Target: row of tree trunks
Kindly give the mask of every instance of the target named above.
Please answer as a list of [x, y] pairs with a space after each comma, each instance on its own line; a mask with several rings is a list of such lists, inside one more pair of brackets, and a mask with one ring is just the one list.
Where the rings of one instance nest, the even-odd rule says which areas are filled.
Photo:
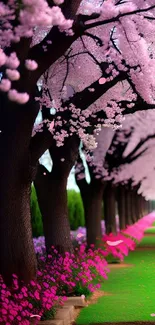
[[107, 182], [106, 188], [105, 189], [103, 198], [104, 204], [104, 216], [105, 224], [106, 234], [112, 233], [116, 234], [116, 204], [115, 193], [115, 189], [111, 182]]
[[[39, 203], [43, 219], [43, 222], [47, 252], [50, 252], [51, 246], [55, 246], [60, 253], [67, 251], [73, 252], [73, 248], [70, 237], [70, 230], [67, 205], [67, 193], [66, 189], [68, 176], [70, 171], [76, 160], [78, 152], [78, 141], [76, 147], [74, 143], [74, 153], [70, 154], [72, 150], [67, 151], [65, 145], [62, 154], [61, 149], [50, 150], [53, 161], [53, 167], [52, 172], [48, 172], [43, 166], [39, 166], [35, 181], [35, 185]], [[106, 232], [107, 234], [112, 233], [116, 234], [116, 202], [118, 211], [119, 219], [120, 229], [124, 229], [129, 225], [134, 223], [145, 214], [146, 210], [144, 207], [146, 204], [144, 200], [141, 196], [137, 194], [137, 191], [124, 186], [119, 185], [118, 187], [113, 186], [111, 182], [104, 183], [100, 180], [92, 177], [89, 185], [85, 179], [77, 179], [77, 183], [80, 189], [82, 199], [84, 208], [87, 234], [87, 244], [89, 247], [92, 243], [97, 247], [102, 237], [101, 224], [103, 208], [103, 200], [104, 202], [104, 216]], [[59, 156], [66, 160], [63, 165]], [[69, 158], [71, 154], [72, 159]]]
[[74, 165], [77, 158], [79, 145], [79, 139], [76, 137], [72, 137], [67, 140], [63, 147], [55, 147], [50, 149], [50, 153], [52, 158], [53, 164], [52, 171], [48, 172], [44, 166], [40, 165], [39, 166], [34, 184], [35, 186], [39, 204], [43, 220], [44, 233], [45, 237], [45, 241], [47, 253], [50, 253], [52, 245], [57, 249], [59, 253], [63, 254], [65, 252], [73, 252], [73, 247], [70, 235], [70, 228], [68, 215], [67, 196], [67, 182], [69, 174], [71, 170]]
[[118, 186], [117, 195], [117, 204], [118, 208], [119, 222], [120, 229], [122, 230], [126, 228], [126, 221], [125, 214], [126, 210], [125, 201], [125, 191], [123, 187], [122, 186]]

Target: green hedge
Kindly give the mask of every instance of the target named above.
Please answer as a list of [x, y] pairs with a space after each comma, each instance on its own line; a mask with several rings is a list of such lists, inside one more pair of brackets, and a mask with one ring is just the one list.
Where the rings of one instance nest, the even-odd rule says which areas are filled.
[[83, 205], [80, 193], [75, 191], [76, 190], [69, 190], [67, 191], [68, 197], [68, 211], [70, 224], [71, 230], [76, 230], [78, 227], [86, 225], [85, 224], [85, 222]]
[[[69, 190], [67, 191], [68, 203], [68, 208], [69, 218], [71, 229], [71, 230], [75, 230], [80, 226], [84, 226], [85, 222], [84, 218], [84, 214], [83, 205], [80, 193], [77, 192], [73, 190]], [[38, 203], [36, 192], [34, 187], [32, 184], [31, 195], [31, 218], [33, 237], [43, 236], [43, 229], [42, 218]]]
[[32, 229], [33, 237], [38, 237], [43, 235], [43, 229], [42, 218], [38, 203], [35, 187], [32, 184], [31, 191], [31, 199], [30, 203], [31, 213], [31, 219]]

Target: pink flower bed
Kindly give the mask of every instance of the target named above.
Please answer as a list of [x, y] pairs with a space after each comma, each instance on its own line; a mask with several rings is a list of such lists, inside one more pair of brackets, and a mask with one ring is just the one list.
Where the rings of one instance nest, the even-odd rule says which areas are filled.
[[[108, 254], [112, 254], [113, 256], [118, 258], [122, 261], [123, 261], [125, 256], [127, 256], [129, 252], [129, 250], [134, 250], [136, 246], [136, 242], [137, 242], [141, 241], [144, 236], [144, 233], [147, 228], [150, 227], [155, 220], [155, 213], [152, 213], [148, 215], [139, 220], [134, 224], [127, 227], [127, 229], [117, 233], [117, 235], [112, 234], [106, 235], [103, 236], [103, 248], [104, 246], [106, 252], [106, 256], [108, 256]], [[108, 245], [109, 240], [112, 243], [116, 243], [120, 241], [121, 242], [116, 245]]]
[[[29, 285], [19, 284], [17, 277], [13, 274], [13, 285], [11, 289], [7, 288], [1, 276], [0, 279], [0, 323], [6, 325], [17, 324], [29, 325], [33, 315], [36, 320], [37, 324], [39, 320], [49, 319], [53, 318], [56, 307], [61, 306], [66, 298], [66, 296], [79, 295], [87, 295], [100, 287], [100, 282], [103, 282], [103, 279], [107, 279], [107, 274], [109, 271], [106, 257], [110, 254], [122, 260], [127, 256], [130, 250], [134, 250], [136, 246], [136, 241], [140, 241], [144, 235], [144, 231], [151, 226], [155, 219], [155, 214], [152, 213], [138, 221], [134, 225], [128, 226], [126, 230], [120, 232], [116, 235], [104, 235], [102, 241], [102, 247], [98, 249], [94, 249], [93, 245], [88, 251], [85, 244], [80, 244], [78, 248], [75, 248], [75, 254], [66, 253], [63, 257], [53, 248], [52, 255], [48, 256], [48, 259], [42, 252], [45, 250], [39, 249], [39, 253], [37, 279], [33, 281], [31, 281]], [[95, 286], [94, 284], [94, 279], [99, 281]]]
[[[64, 257], [58, 255], [57, 251], [53, 248], [53, 253], [47, 257], [43, 256], [39, 256], [38, 265], [37, 279], [30, 282], [30, 284], [26, 286], [23, 284], [19, 286], [17, 277], [13, 274], [13, 285], [11, 289], [7, 288], [1, 276], [0, 279], [0, 323], [7, 325], [15, 324], [29, 325], [32, 315], [38, 315], [35, 320], [39, 319], [44, 320], [53, 318], [55, 309], [58, 306], [62, 305], [66, 296], [79, 295], [85, 294], [86, 295], [100, 287], [100, 282], [107, 278], [107, 274], [108, 270], [107, 263], [102, 254], [102, 250], [95, 250], [92, 248], [86, 251], [86, 245], [82, 245], [77, 249], [76, 249], [74, 254], [66, 253]], [[94, 285], [93, 281], [97, 278], [98, 280], [98, 284]]]

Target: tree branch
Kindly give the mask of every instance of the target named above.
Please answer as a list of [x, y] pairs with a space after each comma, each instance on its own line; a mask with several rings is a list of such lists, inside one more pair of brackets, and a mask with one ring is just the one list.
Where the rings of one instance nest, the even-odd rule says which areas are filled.
[[43, 131], [42, 132], [38, 132], [31, 138], [30, 145], [31, 164], [32, 166], [36, 165], [36, 164], [39, 159], [47, 149], [51, 146], [53, 141], [54, 141], [53, 138], [52, 134], [50, 133], [46, 127], [45, 127]]
[[105, 25], [110, 23], [119, 21], [119, 19], [124, 17], [127, 16], [135, 15], [135, 14], [149, 11], [150, 10], [155, 9], [155, 5], [153, 5], [147, 8], [141, 9], [139, 9], [135, 10], [131, 12], [122, 13], [121, 15], [121, 13], [117, 15], [117, 16], [110, 19], [108, 19], [100, 21], [94, 22], [90, 24], [86, 24], [84, 27], [84, 30], [86, 30], [94, 28], [100, 26]]
[[[126, 79], [126, 73], [124, 72], [120, 72], [120, 74], [111, 80], [106, 82], [105, 84], [100, 84], [99, 82], [100, 78], [80, 92], [78, 92], [68, 101], [67, 101], [64, 103], [63, 104], [64, 107], [71, 105], [69, 104], [74, 104], [74, 105], [82, 110], [84, 110], [86, 109], [104, 94], [111, 88], [117, 84], [118, 82]], [[89, 89], [92, 88], [95, 90], [92, 92], [90, 92]]]
[[153, 139], [155, 138], [155, 134], [151, 135], [150, 135], [145, 138], [146, 139], [141, 140], [131, 152], [125, 157], [124, 156], [124, 160], [125, 158], [130, 162], [128, 163], [132, 162], [129, 160], [133, 158], [134, 160], [135, 158], [135, 156], [134, 156], [137, 152], [148, 140]]

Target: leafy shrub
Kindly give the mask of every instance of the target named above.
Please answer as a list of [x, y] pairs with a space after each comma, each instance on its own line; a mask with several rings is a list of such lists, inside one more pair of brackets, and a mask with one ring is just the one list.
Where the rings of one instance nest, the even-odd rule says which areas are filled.
[[70, 224], [71, 230], [75, 230], [79, 227], [81, 227], [85, 225], [84, 210], [82, 201], [80, 193], [75, 191], [76, 190], [68, 190], [67, 194], [68, 200], [68, 212]]
[[33, 237], [38, 237], [43, 235], [43, 229], [42, 218], [38, 203], [35, 187], [32, 184], [31, 191], [31, 199], [30, 203], [31, 215], [31, 219], [32, 229]]

